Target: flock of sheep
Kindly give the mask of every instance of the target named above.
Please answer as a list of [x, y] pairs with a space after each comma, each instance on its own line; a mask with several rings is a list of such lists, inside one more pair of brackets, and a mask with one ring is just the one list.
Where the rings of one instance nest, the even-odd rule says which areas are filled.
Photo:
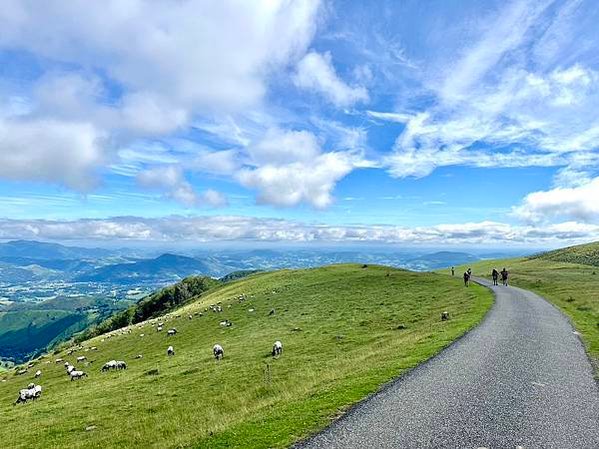
[[[19, 395], [14, 405], [37, 399], [41, 396], [42, 389], [41, 385], [30, 383], [27, 388], [20, 390]], [[85, 371], [76, 369], [75, 366], [66, 361], [61, 358], [56, 358], [55, 363], [64, 363], [67, 375], [69, 376], [71, 381], [78, 380], [88, 376]], [[101, 372], [106, 372], [112, 370], [127, 370], [127, 363], [123, 361], [111, 360], [102, 365]], [[224, 358], [224, 348], [219, 344], [215, 344], [212, 349], [213, 355], [217, 361]], [[278, 340], [273, 343], [271, 354], [274, 357], [280, 356], [283, 351], [283, 344]], [[105, 334], [105, 338], [101, 339], [102, 342], [116, 334], [130, 334], [132, 330], [127, 328]], [[204, 311], [211, 310], [216, 313], [221, 313], [223, 309], [220, 302], [212, 305]], [[156, 331], [161, 332], [164, 325], [163, 321], [150, 320], [150, 324], [156, 327]], [[70, 355], [83, 348], [80, 346], [76, 346], [69, 349], [66, 354]], [[177, 329], [173, 327], [167, 331], [167, 336], [170, 337], [178, 333]], [[167, 349], [167, 356], [174, 356], [175, 352], [174, 348], [171, 344]], [[233, 323], [228, 320], [223, 320], [219, 324], [224, 327], [231, 327]], [[87, 356], [78, 356], [75, 360], [79, 363], [83, 363], [87, 361]], [[245, 301], [246, 295], [238, 295], [239, 302]], [[37, 370], [34, 377], [39, 378], [42, 374], [41, 370]], [[98, 349], [94, 346], [89, 348], [85, 348], [85, 351]], [[27, 369], [17, 372], [17, 374], [25, 374]], [[135, 357], [137, 359], [144, 357], [140, 354]], [[187, 316], [190, 320], [194, 318], [191, 314]], [[196, 311], [196, 315], [202, 316], [202, 313]], [[29, 363], [28, 368], [32, 367], [34, 363]], [[144, 327], [141, 322], [138, 327]], [[141, 333], [140, 338], [146, 334]], [[175, 316], [180, 319], [180, 314]]]

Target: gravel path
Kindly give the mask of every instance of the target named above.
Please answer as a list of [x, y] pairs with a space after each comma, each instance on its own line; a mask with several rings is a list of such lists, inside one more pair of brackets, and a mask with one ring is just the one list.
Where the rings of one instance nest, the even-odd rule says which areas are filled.
[[592, 369], [579, 339], [566, 318], [545, 300], [531, 292], [514, 287], [491, 287], [487, 281], [479, 280], [482, 284], [490, 286], [496, 295], [496, 302], [481, 325], [427, 363], [422, 365], [356, 407], [321, 433], [297, 446], [304, 449], [311, 448], [343, 449], [360, 448], [489, 448], [495, 449], [524, 448], [599, 449], [599, 391], [592, 375]]

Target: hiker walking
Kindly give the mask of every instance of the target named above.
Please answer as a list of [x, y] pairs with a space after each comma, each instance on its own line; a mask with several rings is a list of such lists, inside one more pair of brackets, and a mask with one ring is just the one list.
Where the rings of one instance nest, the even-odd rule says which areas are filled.
[[497, 286], [498, 284], [499, 273], [495, 267], [492, 271], [492, 275], [493, 283], [494, 286]]
[[472, 269], [469, 267], [467, 270], [467, 272], [470, 279], [472, 276]]
[[501, 272], [501, 275], [502, 283], [504, 286], [508, 286], [508, 276], [509, 274], [505, 267], [504, 267]]
[[452, 265], [451, 270], [451, 275], [454, 276], [455, 274], [455, 269]]
[[470, 275], [467, 270], [463, 276], [465, 286], [468, 287], [469, 285]]

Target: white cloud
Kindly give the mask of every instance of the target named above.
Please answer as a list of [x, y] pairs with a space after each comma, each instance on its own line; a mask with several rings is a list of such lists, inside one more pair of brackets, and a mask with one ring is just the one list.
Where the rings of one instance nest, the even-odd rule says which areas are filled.
[[589, 223], [599, 223], [599, 188], [599, 176], [579, 186], [567, 188], [559, 187], [551, 190], [535, 192], [528, 194], [524, 199], [521, 205], [514, 209], [514, 214], [522, 219], [534, 222], [541, 221], [549, 221], [557, 219], [572, 219]]
[[191, 165], [193, 169], [202, 172], [220, 175], [232, 175], [240, 168], [241, 162], [241, 156], [237, 150], [223, 150], [214, 152], [204, 151], [199, 153]]
[[102, 148], [105, 136], [90, 123], [66, 121], [50, 119], [22, 119], [4, 120], [0, 118], [0, 177], [12, 180], [25, 180], [57, 183], [81, 191], [88, 191], [98, 185], [99, 179], [96, 169], [106, 160]]
[[171, 165], [169, 166], [162, 166], [149, 169], [138, 174], [137, 179], [139, 185], [145, 188], [159, 190], [163, 192], [167, 198], [174, 200], [189, 207], [195, 207], [203, 205], [208, 205], [214, 207], [222, 207], [228, 204], [226, 198], [223, 194], [210, 189], [200, 194], [196, 193], [192, 186], [185, 178], [183, 171], [180, 167]]
[[[47, 133], [61, 134], [61, 139], [68, 140], [68, 131], [73, 142], [62, 145], [60, 156], [43, 142], [18, 136], [21, 157], [1, 155], [11, 163], [0, 169], [0, 176], [11, 179], [40, 179], [63, 184], [75, 189], [90, 187], [83, 179], [92, 167], [108, 160], [108, 149], [95, 138], [100, 134], [114, 146], [129, 144], [134, 139], [165, 135], [189, 125], [193, 119], [214, 114], [236, 113], [261, 107], [270, 76], [277, 71], [284, 71], [304, 54], [314, 34], [320, 1], [259, 0], [248, 2], [229, 0], [214, 2], [206, 0], [175, 2], [168, 1], [110, 0], [100, 3], [77, 0], [70, 1], [48, 0], [41, 9], [36, 1], [6, 0], [0, 10], [0, 50], [23, 51], [38, 58], [41, 67], [69, 67], [70, 73], [50, 71], [28, 85], [12, 87], [21, 91], [25, 106], [0, 105], [0, 117], [29, 119], [30, 127], [45, 128]], [[113, 164], [118, 173], [131, 174], [136, 171], [131, 163]], [[41, 166], [59, 160], [67, 162], [50, 174]], [[201, 156], [197, 164], [224, 164]], [[191, 195], [184, 191], [178, 197], [190, 199]], [[11, 127], [1, 124], [4, 134]], [[9, 131], [13, 136], [19, 129]]]
[[361, 159], [355, 151], [323, 152], [320, 143], [314, 134], [307, 131], [286, 131], [278, 129], [271, 129], [266, 133], [264, 138], [249, 147], [250, 165], [240, 170], [236, 176], [242, 185], [258, 191], [258, 202], [283, 207], [289, 207], [304, 203], [320, 209], [328, 207], [333, 201], [332, 192], [337, 182], [348, 174], [359, 164]]
[[353, 163], [349, 155], [345, 153], [326, 153], [318, 156], [310, 162], [298, 162], [285, 165], [264, 165], [255, 169], [244, 169], [239, 174], [239, 179], [244, 186], [258, 190], [258, 202], [264, 204], [270, 204], [281, 207], [288, 207], [297, 205], [303, 202], [320, 209], [328, 207], [333, 202], [332, 191], [336, 183], [353, 170]]
[[320, 145], [315, 135], [307, 131], [286, 131], [274, 128], [267, 131], [262, 139], [249, 147], [248, 150], [253, 162], [257, 165], [283, 165], [291, 163], [300, 162], [304, 163], [312, 161], [318, 156], [321, 150]]
[[129, 240], [170, 242], [177, 241], [211, 242], [234, 241], [275, 242], [348, 242], [445, 245], [549, 245], [586, 242], [595, 239], [599, 229], [599, 225], [569, 222], [540, 226], [513, 226], [504, 223], [488, 222], [437, 225], [428, 227], [372, 226], [336, 226], [321, 224], [310, 224], [289, 220], [232, 216], [170, 216], [159, 218], [120, 217], [102, 219], [85, 219], [70, 221], [0, 219], [0, 239], [34, 239], [118, 241]]
[[[574, 34], [565, 32], [567, 27], [577, 26], [571, 15], [576, 13], [571, 1], [560, 5], [550, 1], [531, 2], [514, 0], [498, 8], [489, 6], [488, 15], [479, 16], [480, 22], [461, 21], [452, 32], [472, 38], [447, 42], [449, 48], [424, 61], [418, 80], [423, 86], [422, 95], [429, 99], [429, 106], [417, 113], [412, 112], [415, 103], [407, 101], [394, 112], [365, 111], [373, 119], [403, 123], [406, 127], [394, 143], [393, 154], [385, 160], [392, 176], [427, 176], [437, 167], [448, 165], [466, 165], [483, 167], [542, 166], [575, 166], [581, 154], [596, 151], [599, 147], [599, 75], [592, 59], [570, 57], [577, 47], [590, 47], [582, 36], [572, 41]], [[560, 58], [531, 59], [547, 51], [550, 43], [553, 56], [559, 54]], [[596, 38], [586, 36], [596, 46]], [[579, 17], [577, 22], [584, 23], [586, 18]], [[556, 35], [558, 28], [563, 35]], [[564, 38], [569, 33], [571, 40]]]
[[299, 87], [316, 91], [324, 95], [330, 102], [339, 107], [343, 107], [350, 106], [358, 102], [364, 102], [368, 100], [368, 92], [364, 87], [358, 86], [353, 87], [348, 85], [342, 80], [338, 76], [332, 64], [331, 56], [328, 52], [323, 55], [315, 52], [310, 52], [298, 63], [295, 84]]

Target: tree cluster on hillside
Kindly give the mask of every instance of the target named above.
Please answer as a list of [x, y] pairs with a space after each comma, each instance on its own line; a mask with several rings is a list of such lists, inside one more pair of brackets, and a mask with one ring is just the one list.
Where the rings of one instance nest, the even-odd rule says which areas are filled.
[[258, 273], [263, 272], [263, 270], [239, 270], [230, 273], [220, 278], [220, 281], [224, 283], [232, 282], [233, 281], [244, 278], [251, 275]]
[[95, 326], [76, 336], [75, 340], [78, 342], [133, 324], [141, 322], [153, 317], [161, 315], [182, 305], [191, 299], [220, 284], [222, 282], [206, 276], [191, 276], [173, 285], [164, 288], [143, 298], [135, 304], [125, 310], [114, 315]]

